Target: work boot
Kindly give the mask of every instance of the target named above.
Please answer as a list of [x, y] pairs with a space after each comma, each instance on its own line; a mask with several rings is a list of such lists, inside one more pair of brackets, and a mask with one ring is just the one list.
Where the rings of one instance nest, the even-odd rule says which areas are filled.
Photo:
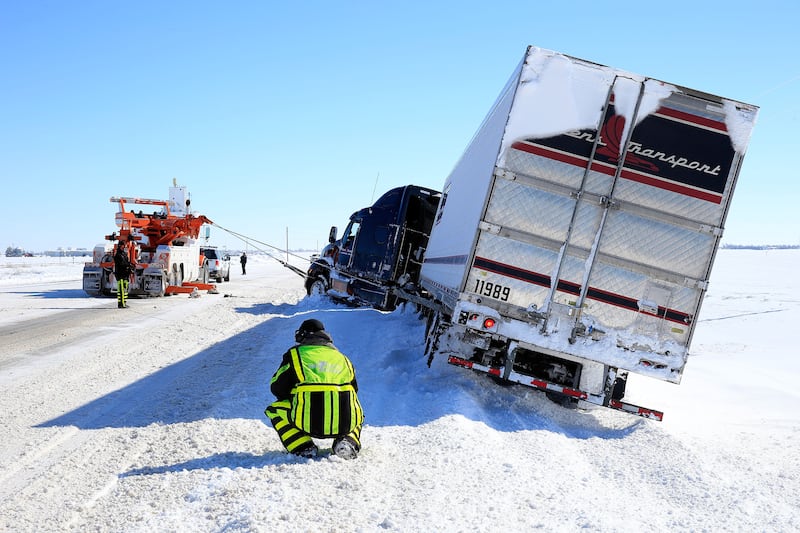
[[301, 457], [308, 458], [316, 458], [318, 451], [318, 447], [312, 442], [307, 445], [295, 450], [290, 452]]
[[342, 437], [334, 440], [332, 448], [334, 454], [339, 457], [346, 460], [356, 459], [358, 452], [358, 448], [354, 440], [349, 437]]

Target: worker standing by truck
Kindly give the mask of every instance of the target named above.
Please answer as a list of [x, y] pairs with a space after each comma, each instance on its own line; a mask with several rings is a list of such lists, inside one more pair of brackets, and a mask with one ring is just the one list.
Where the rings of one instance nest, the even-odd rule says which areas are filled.
[[[130, 260], [128, 251], [130, 246], [121, 240], [117, 244], [114, 256], [114, 272], [117, 283], [117, 292], [118, 308], [123, 308], [127, 307], [127, 294], [130, 275], [133, 273], [133, 267]], [[129, 236], [128, 243], [131, 242]]]
[[240, 259], [241, 266], [242, 270], [242, 275], [246, 275], [246, 269], [247, 257], [246, 252], [242, 252]]

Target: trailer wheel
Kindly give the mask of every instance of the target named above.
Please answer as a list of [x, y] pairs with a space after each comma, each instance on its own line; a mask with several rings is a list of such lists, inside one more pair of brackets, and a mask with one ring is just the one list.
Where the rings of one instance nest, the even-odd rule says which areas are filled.
[[439, 327], [441, 319], [441, 313], [437, 311], [429, 314], [426, 322], [425, 335], [425, 346], [423, 354], [428, 356], [428, 366], [430, 367], [435, 352], [438, 347]]
[[567, 409], [577, 409], [578, 403], [578, 399], [562, 394], [556, 392], [550, 391], [545, 391], [546, 396], [550, 401], [559, 405]]
[[426, 309], [422, 311], [422, 315], [426, 318], [425, 335], [426, 340], [430, 333], [433, 326], [434, 322], [438, 317], [433, 311]]

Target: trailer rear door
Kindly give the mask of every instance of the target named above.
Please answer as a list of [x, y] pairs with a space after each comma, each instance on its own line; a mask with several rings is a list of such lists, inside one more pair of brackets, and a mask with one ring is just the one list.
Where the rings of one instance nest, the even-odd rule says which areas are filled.
[[570, 343], [562, 348], [569, 353], [576, 338], [613, 338], [620, 352], [636, 351], [651, 354], [641, 358], [606, 352], [598, 357], [608, 364], [637, 372], [649, 365], [648, 374], [670, 381], [679, 382], [744, 152], [731, 129], [732, 115], [742, 114], [752, 121], [756, 108], [652, 80], [616, 74], [609, 86], [598, 125], [544, 137], [534, 136], [505, 140], [480, 225], [480, 232], [463, 289], [475, 299], [509, 311], [539, 317], [544, 336], [569, 329]]

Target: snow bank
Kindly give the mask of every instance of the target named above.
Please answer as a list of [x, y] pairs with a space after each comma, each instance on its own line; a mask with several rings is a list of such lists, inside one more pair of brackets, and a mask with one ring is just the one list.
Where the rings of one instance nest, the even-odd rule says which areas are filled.
[[[484, 376], [435, 360], [429, 369], [423, 355], [423, 326], [411, 309], [390, 313], [336, 306], [321, 298], [305, 298], [300, 278], [270, 259], [251, 256], [247, 276], [235, 275], [215, 296], [132, 300], [130, 309], [77, 310], [44, 285], [39, 296], [14, 301], [0, 288], [0, 306], [13, 310], [50, 296], [48, 320], [75, 315], [94, 325], [86, 333], [66, 318], [64, 333], [73, 339], [46, 352], [0, 350], [0, 418], [4, 443], [0, 459], [0, 529], [11, 531], [489, 531], [797, 531], [800, 516], [795, 496], [800, 492], [800, 416], [797, 412], [800, 369], [790, 328], [800, 320], [800, 287], [794, 272], [800, 251], [720, 251], [682, 386], [631, 378], [628, 398], [666, 411], [664, 423], [651, 422], [610, 410], [570, 411], [523, 387], [501, 387]], [[311, 317], [324, 321], [339, 348], [354, 359], [367, 418], [361, 456], [351, 463], [332, 456], [310, 461], [285, 454], [262, 412], [269, 400], [268, 381], [300, 322]]]

